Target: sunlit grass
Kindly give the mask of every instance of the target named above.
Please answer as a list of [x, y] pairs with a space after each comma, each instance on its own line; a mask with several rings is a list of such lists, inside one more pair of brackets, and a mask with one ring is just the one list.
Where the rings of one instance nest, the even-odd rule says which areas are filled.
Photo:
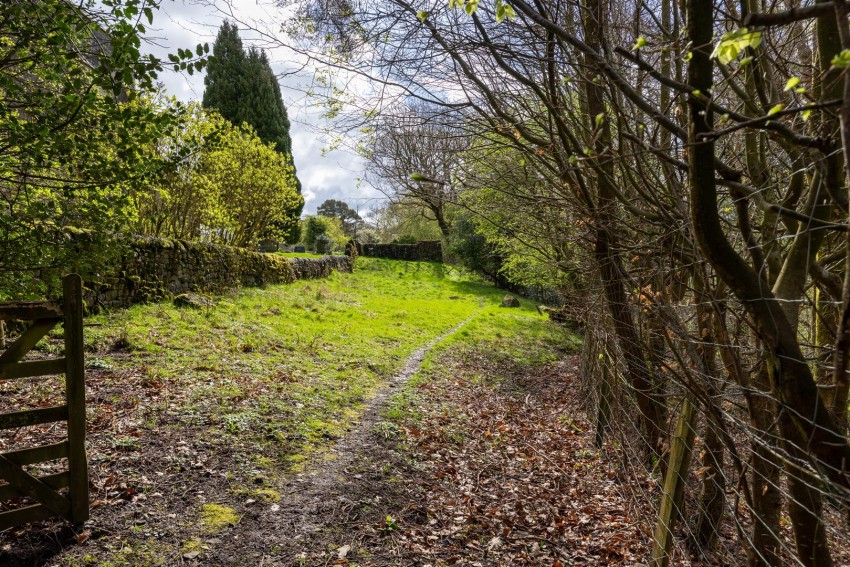
[[[532, 340], [550, 326], [526, 301], [520, 309], [506, 309], [499, 306], [504, 293], [439, 264], [359, 258], [355, 274], [333, 274], [329, 279], [258, 289], [247, 289], [216, 299], [213, 307], [202, 309], [177, 308], [169, 304], [144, 305], [94, 317], [85, 339], [98, 358], [106, 361], [114, 344], [129, 347], [132, 356], [120, 356], [109, 362], [117, 368], [136, 367], [184, 394], [181, 407], [169, 407], [169, 412], [188, 424], [207, 423], [210, 438], [238, 438], [241, 442], [263, 445], [278, 461], [293, 464], [301, 461], [304, 454], [342, 435], [359, 407], [383, 381], [391, 377], [414, 350], [477, 315], [464, 329], [446, 341], [445, 346], [485, 341], [495, 349], [492, 356], [501, 356], [515, 346], [505, 338], [518, 333]], [[535, 356], [530, 348], [525, 355]]]

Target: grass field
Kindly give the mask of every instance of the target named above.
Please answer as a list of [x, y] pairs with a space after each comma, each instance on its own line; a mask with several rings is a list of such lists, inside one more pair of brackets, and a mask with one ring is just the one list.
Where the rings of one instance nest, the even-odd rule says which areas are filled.
[[[499, 339], [515, 333], [538, 334], [552, 333], [550, 326], [531, 324], [544, 321], [529, 302], [514, 310], [499, 307], [503, 292], [434, 263], [397, 261], [361, 258], [354, 274], [335, 274], [329, 279], [261, 289], [247, 289], [217, 300], [213, 308], [200, 310], [177, 308], [169, 304], [145, 305], [94, 317], [86, 335], [90, 366], [112, 369], [142, 369], [144, 381], [182, 392], [177, 406], [161, 407], [168, 424], [196, 423], [202, 417], [212, 438], [235, 436], [269, 448], [265, 453], [268, 465], [297, 465], [307, 453], [340, 435], [360, 404], [384, 380], [393, 374], [412, 351], [477, 314], [479, 318], [448, 341], [492, 340], [495, 357], [503, 354]], [[150, 426], [157, 426], [157, 408], [150, 408]]]
[[[359, 258], [354, 274], [334, 274], [329, 278], [261, 289], [245, 289], [214, 299], [214, 305], [204, 309], [178, 308], [168, 303], [144, 305], [91, 317], [86, 328], [90, 472], [92, 476], [94, 534], [86, 552], [74, 548], [60, 564], [123, 565], [167, 564], [212, 534], [246, 502], [280, 500], [280, 481], [300, 471], [310, 456], [322, 452], [347, 431], [370, 396], [398, 371], [411, 352], [466, 322], [464, 327], [440, 343], [423, 367], [423, 378], [446, 349], [530, 365], [545, 364], [559, 357], [559, 347], [570, 346], [573, 339], [537, 313], [534, 304], [523, 300], [520, 308], [501, 308], [503, 292], [440, 264]], [[39, 405], [43, 390], [18, 391], [7, 399]], [[391, 410], [397, 417], [409, 408], [402, 394]], [[0, 559], [10, 546], [0, 538]], [[57, 349], [49, 341], [41, 349]], [[19, 381], [10, 388], [27, 387]]]
[[323, 255], [310, 252], [279, 252], [278, 254], [288, 258], [319, 258], [323, 256]]

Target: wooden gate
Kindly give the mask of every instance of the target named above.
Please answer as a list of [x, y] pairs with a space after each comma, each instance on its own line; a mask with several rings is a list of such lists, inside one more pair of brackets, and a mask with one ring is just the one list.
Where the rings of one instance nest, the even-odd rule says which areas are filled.
[[[65, 374], [65, 405], [0, 414], [0, 431], [61, 421], [67, 421], [67, 439], [58, 443], [0, 453], [0, 478], [7, 483], [0, 485], [0, 503], [26, 495], [37, 503], [0, 512], [0, 530], [59, 515], [74, 524], [80, 524], [89, 518], [88, 472], [85, 450], [85, 386], [82, 315], [82, 283], [79, 275], [68, 275], [63, 280], [63, 304], [48, 302], [24, 302], [0, 303], [0, 320], [27, 320], [32, 322], [28, 329], [0, 355], [0, 381], [31, 377]], [[58, 323], [64, 323], [65, 357], [22, 362], [23, 357]], [[67, 458], [67, 471], [37, 477], [27, 471], [27, 466]], [[68, 489], [66, 495], [59, 492], [64, 488]]]

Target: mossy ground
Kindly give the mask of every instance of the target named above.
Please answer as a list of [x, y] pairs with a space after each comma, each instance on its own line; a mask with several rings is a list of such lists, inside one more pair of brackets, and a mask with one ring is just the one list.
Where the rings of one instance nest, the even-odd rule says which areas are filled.
[[[64, 548], [50, 563], [59, 565], [168, 564], [181, 559], [186, 542], [200, 542], [207, 555], [215, 555], [201, 510], [220, 505], [239, 515], [255, 506], [273, 507], [284, 498], [279, 485], [346, 432], [375, 391], [394, 375], [412, 352], [466, 320], [471, 322], [436, 348], [486, 350], [492, 357], [543, 365], [558, 356], [551, 346], [569, 344], [570, 339], [539, 315], [531, 301], [514, 310], [499, 307], [504, 293], [441, 264], [360, 258], [354, 274], [333, 274], [329, 279], [247, 290], [216, 298], [213, 307], [202, 309], [177, 308], [169, 304], [143, 305], [90, 318], [86, 331], [93, 516], [86, 545]], [[11, 542], [30, 544], [34, 552], [57, 541], [47, 524], [40, 531], [5, 533], [0, 540], [0, 557], [20, 557]], [[391, 408], [387, 435], [393, 434], [392, 417], [408, 410], [402, 397]], [[425, 362], [423, 377], [438, 360], [435, 354]]]

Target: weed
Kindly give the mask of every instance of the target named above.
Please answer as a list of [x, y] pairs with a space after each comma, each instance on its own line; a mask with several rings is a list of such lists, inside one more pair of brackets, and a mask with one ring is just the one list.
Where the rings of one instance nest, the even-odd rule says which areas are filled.
[[381, 435], [386, 439], [397, 437], [401, 432], [401, 428], [397, 424], [390, 421], [380, 421], [374, 426], [377, 433]]
[[381, 529], [381, 533], [385, 535], [391, 533], [400, 529], [399, 525], [392, 515], [387, 515], [385, 519], [384, 524]]

